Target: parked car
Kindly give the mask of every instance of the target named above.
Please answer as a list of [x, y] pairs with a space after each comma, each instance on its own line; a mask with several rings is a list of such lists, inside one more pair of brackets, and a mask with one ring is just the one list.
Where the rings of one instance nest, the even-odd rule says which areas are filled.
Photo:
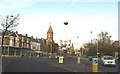
[[116, 62], [115, 64], [115, 59], [111, 56], [103, 56], [102, 59], [102, 63], [103, 65], [107, 65], [114, 66], [115, 68]]
[[111, 57], [113, 56], [106, 55], [102, 57], [101, 60], [103, 61], [105, 57]]

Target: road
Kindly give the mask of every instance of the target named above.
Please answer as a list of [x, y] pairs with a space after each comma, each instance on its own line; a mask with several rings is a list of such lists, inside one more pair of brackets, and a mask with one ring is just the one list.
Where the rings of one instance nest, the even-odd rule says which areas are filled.
[[9, 58], [8, 60], [12, 61], [11, 62], [5, 69], [4, 72], [69, 72], [69, 71], [53, 66], [52, 66], [46, 63], [47, 60], [43, 59], [39, 59], [39, 60], [35, 58], [30, 59], [32, 58], [16, 58], [18, 59], [14, 58]]
[[[115, 67], [109, 66], [104, 66], [102, 65], [102, 61], [98, 61], [98, 70], [101, 72], [118, 72], [118, 61], [116, 61], [116, 66]], [[84, 60], [84, 62], [86, 65], [87, 66], [91, 67], [92, 65], [92, 61], [86, 60]]]
[[[85, 60], [81, 60], [80, 64], [77, 63], [77, 59], [73, 59], [69, 58], [70, 59], [64, 59], [64, 63], [63, 64], [59, 64], [58, 61], [58, 59], [54, 59], [53, 57], [53, 59], [45, 58], [5, 58], [7, 59], [3, 59], [3, 62], [8, 60], [12, 62], [4, 69], [4, 72], [92, 72], [92, 61], [87, 60], [89, 59]], [[103, 66], [100, 64], [103, 62], [99, 61], [98, 64], [99, 62], [98, 67], [98, 72], [118, 72], [118, 61], [115, 67], [111, 67], [107, 66], [109, 67]]]

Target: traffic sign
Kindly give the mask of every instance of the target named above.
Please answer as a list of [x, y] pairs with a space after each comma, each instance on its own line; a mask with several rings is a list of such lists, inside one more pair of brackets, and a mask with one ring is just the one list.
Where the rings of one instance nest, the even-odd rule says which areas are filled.
[[93, 65], [98, 65], [98, 58], [94, 58], [92, 59], [93, 61]]
[[92, 70], [93, 72], [97, 72], [98, 70], [98, 58], [93, 58], [92, 61]]
[[98, 60], [95, 59], [94, 62], [96, 64], [98, 64]]
[[63, 56], [61, 57], [59, 57], [59, 63], [63, 63]]

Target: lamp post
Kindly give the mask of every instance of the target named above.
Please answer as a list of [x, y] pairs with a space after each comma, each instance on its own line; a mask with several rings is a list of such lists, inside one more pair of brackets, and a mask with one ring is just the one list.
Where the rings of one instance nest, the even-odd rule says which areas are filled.
[[8, 35], [8, 57], [9, 55], [9, 49], [10, 37], [13, 33], [14, 35], [14, 32]]
[[51, 58], [52, 56], [52, 43], [51, 45]]
[[51, 51], [51, 58], [52, 56], [52, 43], [53, 45], [52, 39], [50, 43]]
[[65, 35], [65, 41], [64, 41], [66, 45], [67, 41], [67, 28], [68, 22], [64, 22], [64, 23], [66, 27], [65, 32], [66, 30]]
[[[80, 51], [78, 56], [81, 56], [81, 52]], [[79, 46], [77, 42], [77, 44], [79, 50]], [[78, 39], [79, 41], [79, 36], [77, 37]]]
[[96, 39], [97, 41], [97, 58], [98, 56], [98, 39]]
[[[66, 30], [65, 35], [65, 42], [64, 40], [65, 44], [65, 48], [66, 50], [65, 51], [67, 50], [68, 51], [66, 45], [67, 47], [67, 41], [68, 43], [67, 38], [67, 28], [68, 22], [64, 22], [65, 28], [65, 32]], [[65, 52], [65, 57], [66, 55], [67, 52]]]
[[10, 38], [9, 40], [10, 36], [9, 35], [8, 42], [8, 57], [9, 55], [9, 42]]

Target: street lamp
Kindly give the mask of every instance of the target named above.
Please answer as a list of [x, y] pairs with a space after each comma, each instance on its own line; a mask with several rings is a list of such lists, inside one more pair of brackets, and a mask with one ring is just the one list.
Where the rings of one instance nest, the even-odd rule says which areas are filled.
[[52, 43], [51, 45], [51, 58], [52, 56]]
[[98, 39], [96, 39], [97, 41], [97, 58], [98, 56]]
[[[80, 51], [78, 56], [82, 56], [81, 55]], [[77, 44], [79, 50], [79, 46], [77, 42]], [[79, 35], [77, 38], [79, 39]]]
[[64, 41], [66, 45], [67, 41], [67, 28], [68, 22], [64, 22], [64, 23], [66, 27], [65, 31], [66, 29], [65, 37], [65, 41]]
[[[96, 39], [97, 41], [97, 54], [96, 52], [98, 58], [98, 38]], [[90, 33], [92, 34], [94, 32], [91, 31]], [[92, 44], [92, 39], [91, 42]]]
[[51, 58], [52, 56], [52, 39], [50, 44], [51, 48]]
[[67, 48], [66, 45], [67, 47], [67, 41], [68, 43], [67, 38], [67, 28], [68, 22], [64, 22], [65, 28], [65, 32], [66, 30], [65, 35], [65, 42], [64, 40], [65, 44], [65, 50], [66, 48], [65, 52], [65, 56], [66, 56], [66, 52]]
[[8, 57], [9, 55], [9, 45], [10, 41], [9, 43], [10, 39], [10, 37], [13, 33], [14, 35], [14, 32], [10, 34], [8, 34]]

